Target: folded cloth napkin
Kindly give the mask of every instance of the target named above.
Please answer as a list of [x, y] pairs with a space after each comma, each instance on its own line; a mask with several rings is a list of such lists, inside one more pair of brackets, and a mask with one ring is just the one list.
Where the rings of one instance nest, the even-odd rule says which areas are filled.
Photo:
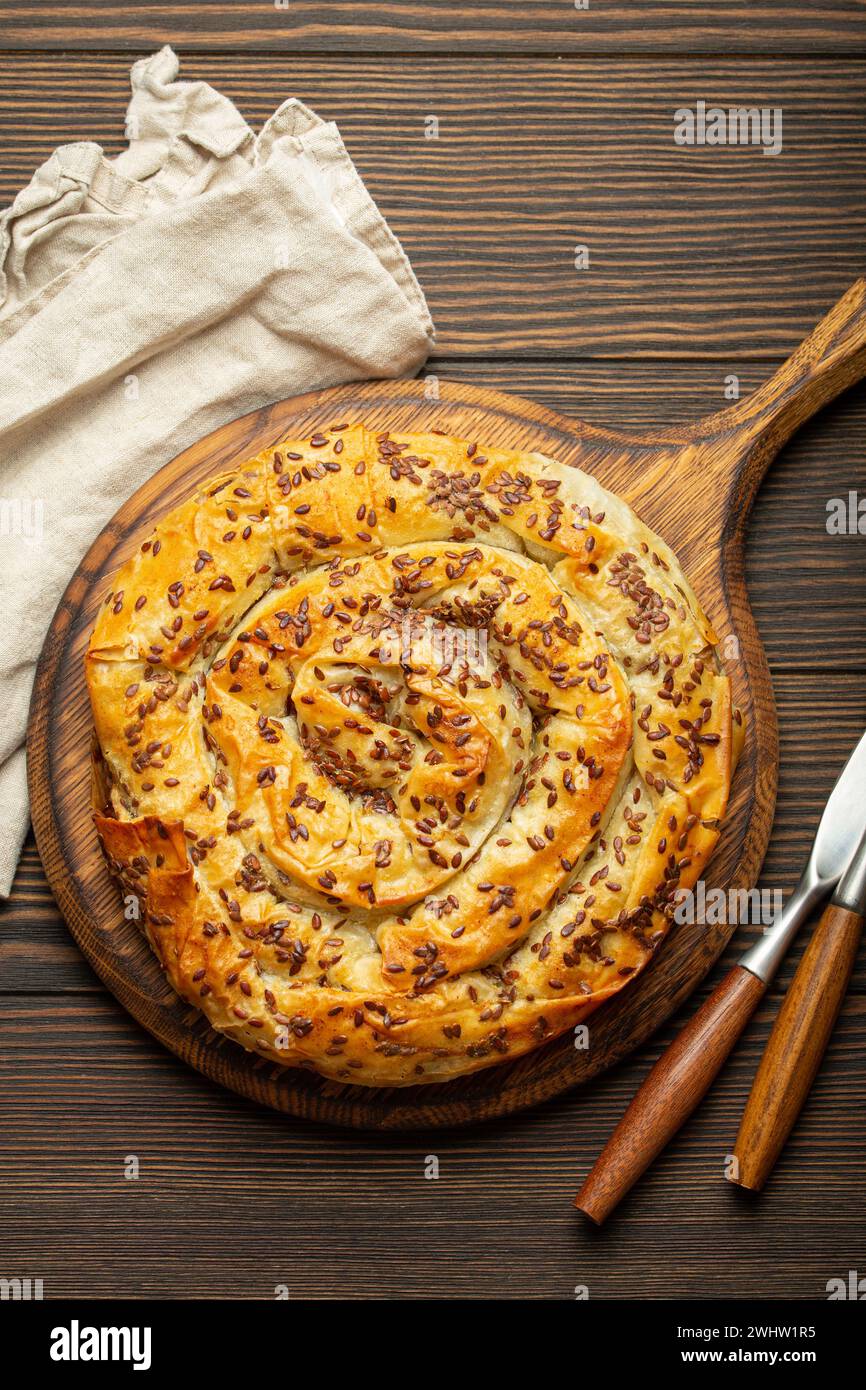
[[60, 146], [0, 218], [0, 579], [7, 632], [15, 634], [0, 663], [0, 897], [8, 894], [28, 819], [24, 739], [34, 668], [50, 618], [77, 561], [120, 504], [141, 482], [188, 445], [225, 422], [278, 398], [355, 379], [412, 374], [433, 345], [433, 328], [425, 300], [405, 254], [361, 182], [334, 123], [326, 123], [295, 99], [284, 102], [256, 136], [230, 101], [203, 82], [179, 82], [176, 54], [166, 49], [134, 65], [126, 134], [130, 147], [112, 161], [92, 142]]

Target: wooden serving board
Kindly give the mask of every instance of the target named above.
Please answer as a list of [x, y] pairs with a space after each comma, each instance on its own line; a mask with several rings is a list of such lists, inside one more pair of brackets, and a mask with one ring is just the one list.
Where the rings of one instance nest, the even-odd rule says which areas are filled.
[[693, 426], [637, 437], [592, 428], [517, 397], [442, 381], [369, 382], [315, 392], [280, 402], [231, 422], [182, 453], [134, 493], [94, 543], [72, 579], [53, 619], [37, 671], [27, 741], [33, 824], [45, 871], [74, 937], [97, 973], [133, 1016], [172, 1051], [214, 1080], [258, 1102], [310, 1119], [372, 1129], [448, 1126], [500, 1116], [544, 1100], [595, 1076], [644, 1041], [680, 1005], [718, 958], [734, 929], [731, 925], [677, 925], [646, 972], [592, 1016], [588, 1051], [577, 1051], [569, 1035], [516, 1061], [445, 1083], [399, 1089], [371, 1089], [328, 1082], [313, 1074], [274, 1066], [213, 1031], [199, 1013], [174, 995], [135, 923], [124, 920], [118, 887], [106, 868], [91, 820], [91, 719], [82, 666], [87, 640], [112, 573], [130, 556], [158, 519], [187, 497], [196, 483], [288, 436], [301, 436], [342, 420], [404, 431], [440, 430], [493, 446], [540, 451], [585, 469], [629, 501], [644, 521], [673, 547], [719, 634], [747, 732], [720, 846], [710, 868], [708, 887], [751, 886], [759, 870], [770, 834], [776, 792], [777, 734], [770, 677], [746, 596], [743, 575], [743, 536], [748, 510], [767, 465], [787, 437], [815, 410], [866, 372], [865, 284], [858, 282], [779, 372], [755, 396]]

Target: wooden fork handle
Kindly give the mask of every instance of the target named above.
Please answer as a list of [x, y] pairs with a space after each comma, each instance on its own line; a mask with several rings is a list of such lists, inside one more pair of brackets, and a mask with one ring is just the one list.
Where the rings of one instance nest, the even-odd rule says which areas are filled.
[[737, 1162], [729, 1180], [759, 1192], [768, 1177], [806, 1099], [822, 1059], [850, 981], [863, 927], [862, 914], [832, 902], [826, 909], [809, 942], [778, 1015], [752, 1087], [733, 1152]]
[[727, 1058], [766, 989], [764, 982], [738, 964], [733, 968], [655, 1064], [606, 1145], [575, 1200], [575, 1206], [600, 1225], [698, 1105]]

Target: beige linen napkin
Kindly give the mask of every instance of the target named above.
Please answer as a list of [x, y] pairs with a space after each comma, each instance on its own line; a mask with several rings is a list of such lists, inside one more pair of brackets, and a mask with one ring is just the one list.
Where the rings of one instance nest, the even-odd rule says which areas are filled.
[[79, 558], [119, 505], [141, 482], [188, 445], [221, 424], [282, 396], [354, 379], [412, 374], [432, 346], [433, 328], [421, 289], [402, 250], [360, 180], [336, 128], [293, 99], [282, 104], [256, 137], [230, 101], [204, 83], [177, 82], [177, 56], [168, 48], [133, 65], [126, 152], [110, 162], [95, 143], [59, 147], [0, 219], [0, 580], [7, 635], [0, 669], [0, 895], [7, 896], [28, 822], [24, 737], [34, 666], [56, 604]]

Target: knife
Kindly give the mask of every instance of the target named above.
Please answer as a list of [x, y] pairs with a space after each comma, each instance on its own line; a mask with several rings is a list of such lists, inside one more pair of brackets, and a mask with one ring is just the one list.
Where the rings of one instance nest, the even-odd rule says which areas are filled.
[[777, 1017], [752, 1087], [734, 1150], [734, 1161], [727, 1175], [730, 1181], [759, 1192], [769, 1175], [812, 1086], [848, 988], [860, 941], [866, 909], [866, 832], [808, 944]]
[[797, 932], [819, 901], [838, 883], [853, 855], [861, 835], [866, 801], [866, 737], [864, 733], [841, 772], [822, 815], [807, 864], [783, 911], [756, 944], [748, 949], [655, 1064], [611, 1136], [575, 1199], [575, 1206], [600, 1225], [700, 1103], [766, 991]]

